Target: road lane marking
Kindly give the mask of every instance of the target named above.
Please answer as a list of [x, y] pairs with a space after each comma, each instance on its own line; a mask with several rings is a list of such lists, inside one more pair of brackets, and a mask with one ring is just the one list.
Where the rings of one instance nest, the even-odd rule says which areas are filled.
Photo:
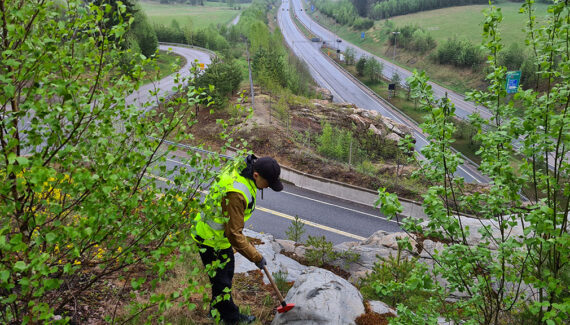
[[398, 224], [399, 223], [393, 220], [389, 220], [385, 217], [364, 212], [350, 208], [319, 200], [308, 197], [301, 195], [285, 191], [281, 192], [287, 194], [294, 196], [295, 196], [312, 201], [325, 205], [327, 205], [342, 209], [356, 213], [364, 215], [383, 220], [391, 222]]
[[[299, 219], [303, 224], [323, 230], [361, 241], [368, 239], [365, 237], [360, 236], [347, 232], [338, 229], [323, 225], [303, 219]], [[286, 219], [287, 219], [292, 221], [296, 219], [293, 216], [263, 207], [257, 206], [256, 205], [256, 209], [261, 211], [267, 213]], [[165, 178], [150, 174], [146, 175], [150, 177], [164, 182], [168, 184], [172, 181]], [[199, 191], [205, 194], [207, 194], [207, 191]]]
[[[309, 226], [315, 227], [320, 229], [341, 235], [347, 237], [362, 241], [367, 239], [364, 237], [360, 236], [330, 227], [299, 218], [300, 222]], [[295, 220], [295, 217], [276, 211], [262, 207], [256, 206], [256, 209], [273, 215], [287, 219], [292, 221]]]

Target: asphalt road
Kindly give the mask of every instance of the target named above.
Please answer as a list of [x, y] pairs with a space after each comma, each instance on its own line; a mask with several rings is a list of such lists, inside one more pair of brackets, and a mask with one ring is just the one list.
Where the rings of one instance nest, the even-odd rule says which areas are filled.
[[[306, 39], [304, 35], [297, 29], [290, 14], [293, 9], [296, 14], [305, 12], [298, 9], [294, 5], [290, 10], [288, 1], [284, 1], [278, 11], [278, 22], [285, 40], [292, 49], [295, 54], [306, 62], [313, 77], [320, 86], [329, 89], [332, 93], [336, 101], [341, 101], [353, 103], [359, 107], [380, 112], [382, 115], [390, 118], [402, 124], [409, 126], [416, 141], [415, 148], [418, 153], [422, 148], [428, 144], [426, 137], [415, 123], [409, 118], [393, 110], [384, 104], [377, 98], [355, 82], [327, 58], [320, 50], [321, 42], [312, 42]], [[478, 172], [476, 164], [468, 162], [459, 167], [457, 174], [463, 177], [467, 182], [476, 183], [485, 183], [489, 180]]]
[[[176, 86], [176, 74], [172, 74], [158, 81], [141, 86], [138, 90], [128, 96], [126, 100], [127, 105], [134, 104], [143, 104], [150, 101], [153, 104], [149, 106], [145, 106], [144, 110], [147, 111], [157, 104], [159, 97], [163, 97], [172, 92], [172, 88]], [[190, 75], [190, 69], [193, 62], [203, 63], [207, 66], [211, 61], [210, 54], [196, 48], [190, 48], [175, 46], [161, 44], [159, 47], [160, 50], [167, 51], [171, 50], [175, 53], [182, 56], [186, 59], [186, 63], [178, 72], [180, 79]], [[155, 91], [159, 89], [158, 93], [153, 96], [149, 95], [151, 91]]]

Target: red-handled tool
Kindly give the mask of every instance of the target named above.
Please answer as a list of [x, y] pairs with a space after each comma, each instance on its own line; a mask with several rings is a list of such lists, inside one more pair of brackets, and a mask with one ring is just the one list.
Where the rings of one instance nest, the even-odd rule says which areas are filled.
[[278, 289], [272, 277], [267, 269], [267, 268], [264, 264], [263, 268], [267, 276], [275, 291], [276, 292], [281, 304], [282, 305], [276, 309], [280, 313], [284, 313], [290, 310], [295, 307], [295, 304], [291, 303], [287, 304]]

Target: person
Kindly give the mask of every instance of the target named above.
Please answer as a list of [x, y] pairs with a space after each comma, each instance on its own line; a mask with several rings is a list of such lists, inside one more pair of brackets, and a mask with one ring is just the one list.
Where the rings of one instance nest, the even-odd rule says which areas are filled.
[[[283, 190], [283, 185], [279, 178], [281, 169], [276, 160], [270, 157], [258, 158], [254, 155], [248, 155], [246, 159], [246, 166], [240, 172], [235, 168], [222, 173], [217, 182], [211, 188], [205, 202], [220, 202], [221, 208], [221, 216], [214, 214], [220, 214], [220, 211], [211, 213], [213, 216], [203, 218], [198, 214], [194, 238], [198, 243], [201, 259], [207, 271], [214, 261], [219, 261], [224, 265], [220, 268], [210, 268], [209, 277], [212, 288], [212, 297], [211, 310], [216, 309], [225, 324], [251, 323], [255, 320], [255, 316], [241, 314], [231, 296], [231, 290], [235, 264], [234, 249], [261, 269], [266, 265], [266, 260], [247, 239], [242, 232], [245, 223], [250, 217], [255, 208], [257, 191], [268, 187], [277, 192]], [[229, 300], [221, 298], [229, 292]], [[215, 199], [221, 197], [221, 202]]]

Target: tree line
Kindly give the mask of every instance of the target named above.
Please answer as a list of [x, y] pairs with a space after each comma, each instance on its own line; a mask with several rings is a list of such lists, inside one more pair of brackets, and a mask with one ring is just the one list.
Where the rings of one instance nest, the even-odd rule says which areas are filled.
[[403, 15], [416, 12], [455, 6], [475, 4], [488, 4], [487, 0], [379, 0], [343, 0], [339, 1], [321, 0], [316, 0], [312, 2], [322, 12], [326, 15], [334, 19], [337, 23], [351, 26], [357, 30], [369, 29], [373, 24], [374, 20], [383, 19], [399, 15]]
[[[488, 1], [484, 0], [386, 0], [380, 1], [367, 2], [368, 6], [364, 8], [362, 12], [368, 17], [375, 20], [387, 18], [400, 15], [404, 15], [417, 12], [437, 9], [455, 6], [478, 4], [488, 4]], [[363, 0], [353, 0], [353, 3], [359, 3]]]
[[325, 0], [314, 0], [313, 3], [322, 12], [326, 15], [334, 19], [339, 24], [351, 26], [355, 29], [360, 30], [365, 30], [370, 28], [374, 25], [374, 21], [359, 14], [353, 3], [347, 0], [342, 0], [337, 2], [333, 2]]

